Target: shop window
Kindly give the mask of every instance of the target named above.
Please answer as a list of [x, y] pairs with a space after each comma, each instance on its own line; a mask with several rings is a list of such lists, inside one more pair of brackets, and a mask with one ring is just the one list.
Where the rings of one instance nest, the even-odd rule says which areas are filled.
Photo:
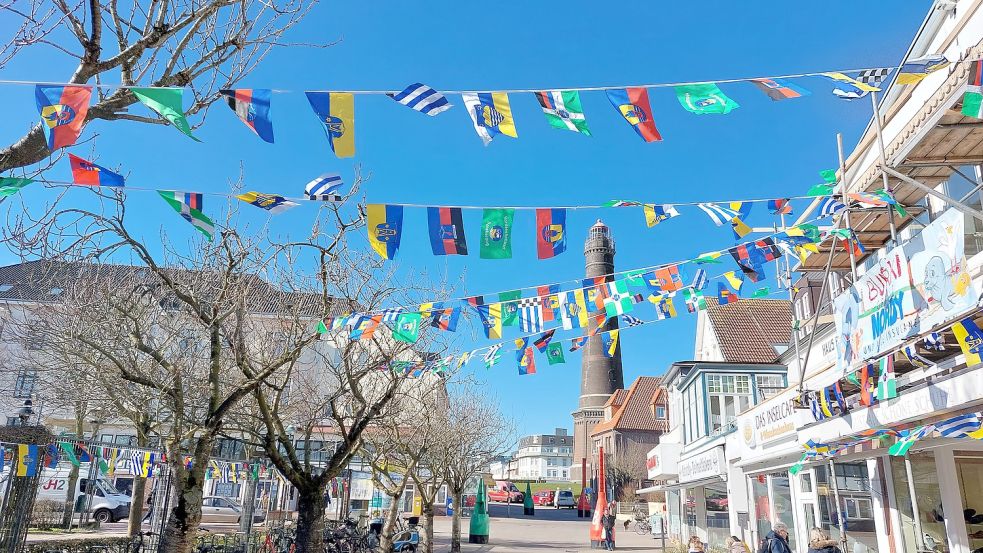
[[759, 540], [765, 536], [770, 531], [772, 526], [771, 519], [771, 506], [766, 475], [762, 474], [749, 477], [751, 493], [754, 505], [756, 535]]
[[[921, 452], [907, 455], [908, 467], [904, 458], [894, 457], [889, 458], [903, 544], [902, 553], [915, 553], [921, 551], [931, 550], [944, 552], [948, 550], [945, 535], [945, 528], [941, 513], [941, 497], [937, 470], [933, 452]], [[911, 481], [907, 478], [910, 470]]]
[[962, 499], [963, 510], [971, 551], [978, 551], [983, 548], [983, 452], [960, 452], [954, 452], [957, 476]]
[[[787, 473], [777, 473], [769, 477], [771, 483], [773, 500], [776, 518], [787, 525], [791, 529], [795, 528], [794, 506], [791, 496], [790, 482]], [[790, 531], [788, 541], [792, 551], [796, 550], [795, 533]]]
[[727, 491], [724, 483], [705, 486], [705, 494], [707, 541], [711, 544], [723, 544], [730, 534]]
[[[835, 463], [835, 478], [830, 478], [829, 465], [821, 465], [816, 467], [816, 487], [819, 511], [817, 525], [834, 540], [840, 540], [842, 536], [842, 527], [846, 529], [847, 546], [846, 551], [862, 551], [869, 553], [877, 553], [877, 538], [872, 507], [873, 503], [869, 486], [869, 479], [865, 461], [855, 463]], [[836, 499], [837, 494], [840, 500], [838, 505]]]
[[873, 514], [871, 500], [866, 498], [857, 498], [843, 497], [843, 511], [848, 520], [865, 519], [873, 519]]

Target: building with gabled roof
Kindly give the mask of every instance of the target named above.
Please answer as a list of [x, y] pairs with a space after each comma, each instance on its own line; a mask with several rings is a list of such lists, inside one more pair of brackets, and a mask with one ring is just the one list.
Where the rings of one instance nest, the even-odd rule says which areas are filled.
[[643, 465], [646, 452], [659, 442], [660, 436], [668, 430], [668, 403], [661, 377], [639, 376], [628, 389], [615, 390], [603, 407], [603, 419], [591, 429], [592, 452], [595, 457], [598, 453], [599, 447], [603, 447], [607, 459], [628, 461], [633, 457], [638, 457]]

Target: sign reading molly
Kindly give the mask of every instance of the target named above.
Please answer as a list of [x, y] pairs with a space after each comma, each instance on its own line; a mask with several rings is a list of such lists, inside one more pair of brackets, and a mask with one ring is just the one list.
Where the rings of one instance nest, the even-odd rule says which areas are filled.
[[863, 361], [876, 358], [885, 351], [900, 346], [908, 337], [929, 331], [935, 326], [955, 318], [975, 304], [976, 294], [967, 271], [964, 250], [964, 219], [960, 212], [949, 209], [903, 246], [895, 247], [851, 287], [834, 300], [834, 310], [837, 333], [837, 365], [844, 371], [854, 368]]

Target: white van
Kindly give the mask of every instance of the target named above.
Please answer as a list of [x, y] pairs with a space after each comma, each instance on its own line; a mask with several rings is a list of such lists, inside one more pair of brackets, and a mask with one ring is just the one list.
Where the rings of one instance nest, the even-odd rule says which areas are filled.
[[[94, 520], [101, 522], [115, 522], [128, 518], [131, 500], [130, 496], [123, 494], [116, 489], [111, 482], [100, 476], [93, 481], [91, 504], [88, 510]], [[69, 480], [69, 469], [65, 467], [59, 467], [54, 469], [47, 468], [43, 469], [38, 488], [37, 500], [45, 500], [63, 503], [66, 499]], [[79, 477], [75, 485], [74, 501], [77, 506], [80, 497], [84, 495], [88, 480], [85, 476], [89, 473], [88, 463], [83, 463], [79, 469]], [[0, 486], [0, 492], [6, 488], [10, 472], [8, 467], [3, 472], [2, 476], [3, 482]]]

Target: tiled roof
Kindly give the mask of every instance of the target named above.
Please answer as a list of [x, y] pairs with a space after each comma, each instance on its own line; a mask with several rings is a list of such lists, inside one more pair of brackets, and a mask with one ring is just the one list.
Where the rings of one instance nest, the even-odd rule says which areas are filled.
[[609, 398], [603, 407], [615, 406], [616, 407], [622, 405], [624, 401], [628, 394], [628, 391], [624, 389], [617, 389]]
[[708, 304], [707, 314], [714, 332], [718, 340], [725, 361], [730, 362], [755, 363], [765, 363], [774, 362], [780, 354], [773, 346], [778, 345], [787, 346], [790, 342], [792, 323], [791, 303], [787, 300], [769, 299], [742, 299], [732, 304], [718, 305], [715, 298], [707, 298]]
[[[160, 278], [145, 267], [129, 265], [38, 260], [0, 267], [0, 300], [48, 303], [58, 302], [62, 292], [83, 286], [78, 292], [85, 292], [84, 288], [100, 278], [107, 286], [152, 287], [160, 282]], [[315, 316], [320, 313], [321, 295], [313, 292], [288, 292], [277, 288], [256, 275], [245, 275], [239, 283], [247, 297], [247, 309], [254, 313], [274, 313], [286, 310], [302, 315]], [[219, 290], [224, 286], [219, 280], [221, 276], [216, 274], [214, 285], [210, 283], [207, 272], [176, 268], [166, 270], [169, 277], [178, 281], [197, 280], [193, 292], [200, 295]], [[347, 303], [337, 302], [331, 306], [329, 316], [357, 310]]]
[[625, 392], [621, 407], [614, 414], [610, 420], [599, 423], [591, 430], [591, 435], [596, 435], [609, 430], [619, 430], [666, 431], [666, 421], [659, 421], [654, 418], [651, 406], [651, 400], [663, 384], [661, 377], [640, 376], [627, 391], [619, 390], [612, 394], [612, 399], [620, 392]]

